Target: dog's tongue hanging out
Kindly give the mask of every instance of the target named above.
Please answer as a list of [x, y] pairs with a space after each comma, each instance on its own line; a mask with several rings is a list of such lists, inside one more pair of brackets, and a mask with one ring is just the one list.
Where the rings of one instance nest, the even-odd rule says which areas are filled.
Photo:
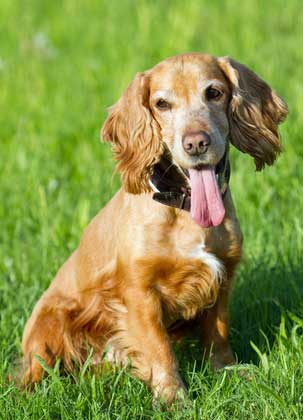
[[225, 215], [225, 210], [216, 177], [214, 168], [206, 168], [201, 170], [191, 169], [189, 171], [191, 186], [191, 213], [192, 217], [198, 224], [204, 228], [220, 225]]

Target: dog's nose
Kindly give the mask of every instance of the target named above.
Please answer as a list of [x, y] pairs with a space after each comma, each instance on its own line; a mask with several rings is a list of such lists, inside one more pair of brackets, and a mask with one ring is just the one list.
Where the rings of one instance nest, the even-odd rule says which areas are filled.
[[204, 131], [200, 131], [195, 133], [190, 133], [184, 136], [182, 140], [183, 146], [185, 152], [192, 156], [197, 156], [206, 152], [209, 145], [211, 141], [210, 140], [210, 136]]

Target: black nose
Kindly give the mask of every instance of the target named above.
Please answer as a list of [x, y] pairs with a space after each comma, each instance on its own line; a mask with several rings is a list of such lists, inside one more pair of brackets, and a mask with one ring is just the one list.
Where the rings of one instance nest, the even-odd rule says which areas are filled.
[[185, 152], [192, 156], [197, 156], [202, 154], [206, 152], [211, 142], [210, 137], [205, 131], [198, 131], [200, 132], [193, 133], [189, 133], [184, 136], [182, 140], [183, 146]]

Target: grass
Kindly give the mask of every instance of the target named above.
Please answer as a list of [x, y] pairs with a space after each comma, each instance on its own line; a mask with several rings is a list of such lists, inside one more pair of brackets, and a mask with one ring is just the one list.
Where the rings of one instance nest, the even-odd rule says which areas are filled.
[[[302, 111], [303, 99], [302, 76], [302, 6], [300, 0], [244, 1], [142, 1], [96, 1], [20, 1], [2, 0], [0, 6], [0, 197], [0, 419], [257, 419], [301, 419], [303, 415], [303, 265], [303, 230]], [[249, 378], [239, 375], [237, 369], [213, 374], [203, 360], [196, 342], [189, 343], [184, 350], [178, 349], [182, 375], [189, 388], [190, 402], [184, 409], [166, 412], [152, 409], [150, 393], [144, 385], [123, 371], [99, 376], [87, 367], [73, 376], [60, 376], [58, 365], [32, 394], [23, 393], [5, 380], [19, 355], [22, 330], [35, 302], [48, 285], [58, 268], [77, 245], [86, 224], [117, 190], [120, 178], [112, 176], [114, 166], [108, 146], [99, 144], [99, 131], [108, 106], [116, 100], [137, 71], [144, 70], [167, 56], [191, 50], [209, 52], [215, 55], [229, 55], [250, 66], [276, 89], [289, 104], [290, 116], [281, 129], [285, 151], [275, 166], [257, 174], [249, 157], [233, 150], [231, 186], [245, 238], [245, 258], [238, 271], [231, 304], [231, 343]]]

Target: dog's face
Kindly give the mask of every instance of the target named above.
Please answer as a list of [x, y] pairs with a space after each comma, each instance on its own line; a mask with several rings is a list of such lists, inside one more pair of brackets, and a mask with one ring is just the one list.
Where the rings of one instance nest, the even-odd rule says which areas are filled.
[[219, 58], [203, 54], [184, 54], [167, 59], [146, 72], [138, 74], [117, 103], [112, 107], [102, 130], [102, 139], [112, 142], [125, 190], [132, 193], [141, 193], [150, 190], [148, 181], [154, 165], [160, 158], [166, 146], [170, 150], [174, 163], [185, 169], [215, 167], [222, 158], [226, 149], [226, 141], [229, 137], [232, 144], [244, 153], [248, 153], [254, 158], [257, 170], [262, 169], [265, 164], [272, 165], [281, 149], [278, 133], [278, 125], [287, 115], [287, 106], [279, 96], [261, 79], [245, 66], [227, 57]]
[[227, 112], [231, 89], [224, 74], [213, 57], [197, 55], [189, 57], [173, 58], [157, 65], [148, 75], [150, 88], [149, 99], [149, 106], [154, 117], [160, 127], [162, 139], [169, 149], [175, 163], [185, 169], [203, 166], [215, 166], [223, 157], [226, 146], [226, 138], [229, 132], [229, 125]]

